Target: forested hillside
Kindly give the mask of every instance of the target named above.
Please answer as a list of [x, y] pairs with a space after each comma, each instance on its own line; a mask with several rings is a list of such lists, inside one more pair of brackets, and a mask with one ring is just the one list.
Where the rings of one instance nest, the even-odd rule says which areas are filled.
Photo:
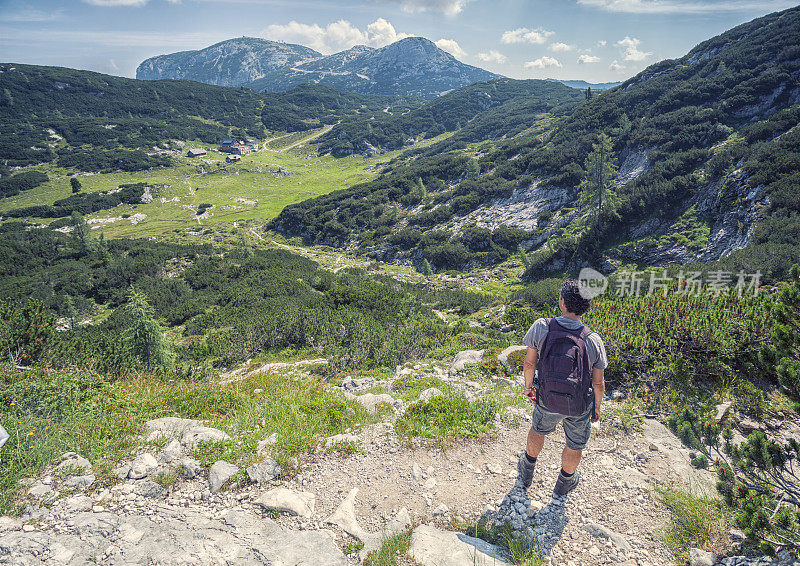
[[333, 123], [343, 116], [362, 111], [406, 110], [409, 102], [395, 97], [361, 95], [342, 92], [326, 86], [303, 85], [284, 93], [260, 94], [246, 88], [226, 88], [188, 81], [142, 81], [64, 68], [9, 64], [2, 64], [0, 71], [0, 159], [8, 166], [21, 166], [54, 161], [59, 165], [89, 171], [120, 169], [132, 171], [170, 164], [167, 156], [158, 154], [174, 140], [214, 143], [230, 135], [263, 139], [269, 131], [294, 132]]
[[[500, 223], [515, 223], [500, 213], [517, 202], [531, 202], [520, 223], [528, 232], [515, 238], [534, 254], [530, 275], [587, 264], [609, 267], [620, 262], [649, 263], [711, 261], [734, 252], [727, 261], [732, 268], [763, 268], [783, 275], [791, 259], [797, 258], [797, 205], [793, 195], [800, 155], [798, 124], [800, 96], [800, 7], [751, 21], [703, 43], [681, 59], [661, 61], [608, 92], [592, 98], [549, 130], [481, 146], [480, 151], [456, 151], [452, 139], [425, 149], [422, 156], [408, 163], [398, 163], [377, 181], [288, 207], [273, 224], [276, 229], [314, 241], [338, 244], [357, 239], [383, 257], [403, 256], [417, 262], [427, 259], [438, 268], [465, 266], [470, 262], [503, 259], [504, 253], [486, 235]], [[599, 213], [587, 180], [586, 162], [603, 133], [607, 138], [610, 171], [615, 179], [605, 187], [605, 205]]]
[[[581, 92], [558, 83], [538, 80], [521, 81], [502, 78], [471, 85], [451, 92], [401, 115], [378, 112], [348, 117], [321, 138], [320, 153], [330, 152], [335, 156], [346, 155], [369, 148], [397, 149], [406, 145], [409, 139], [423, 134], [427, 137], [434, 137], [443, 133], [470, 128], [469, 142], [512, 135], [529, 127], [544, 112], [558, 117], [570, 113], [584, 97]], [[482, 129], [472, 121], [479, 117], [480, 124], [490, 125]]]

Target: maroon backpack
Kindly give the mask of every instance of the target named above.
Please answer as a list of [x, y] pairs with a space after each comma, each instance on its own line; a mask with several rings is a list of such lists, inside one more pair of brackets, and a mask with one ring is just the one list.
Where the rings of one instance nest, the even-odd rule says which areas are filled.
[[585, 340], [592, 331], [586, 326], [573, 330], [564, 327], [554, 319], [548, 319], [548, 332], [543, 341], [537, 366], [538, 372], [537, 401], [547, 410], [567, 416], [578, 416], [584, 414], [594, 402], [592, 383], [592, 371]]

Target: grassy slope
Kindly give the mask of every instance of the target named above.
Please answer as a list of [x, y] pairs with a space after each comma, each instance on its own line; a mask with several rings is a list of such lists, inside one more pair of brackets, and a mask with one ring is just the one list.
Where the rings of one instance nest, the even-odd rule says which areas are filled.
[[[314, 149], [306, 144], [330, 128], [321, 128], [290, 139], [276, 139], [269, 148], [243, 157], [240, 163], [228, 164], [224, 170], [217, 171], [217, 163], [224, 163], [226, 155], [215, 150], [216, 146], [199, 143], [187, 143], [187, 147], [205, 147], [209, 152], [207, 158], [191, 159], [182, 152], [174, 158], [175, 166], [132, 173], [91, 174], [78, 176], [85, 193], [113, 189], [121, 184], [141, 182], [163, 186], [152, 203], [134, 206], [124, 205], [89, 215], [87, 219], [119, 218], [123, 214], [143, 213], [148, 217], [137, 225], [124, 218], [108, 224], [93, 224], [95, 233], [102, 230], [106, 237], [150, 236], [163, 234], [175, 229], [256, 219], [265, 220], [275, 217], [287, 205], [376, 178], [378, 166], [397, 156], [400, 152], [390, 152], [368, 159], [358, 155], [337, 159], [328, 156], [318, 157]], [[50, 164], [36, 168], [44, 171], [52, 178], [49, 182], [15, 197], [0, 199], [0, 214], [11, 209], [48, 203], [72, 195], [69, 181], [70, 171]], [[196, 214], [197, 206], [202, 203], [214, 204], [208, 218], [198, 220]], [[414, 147], [424, 147], [447, 136], [423, 141]], [[289, 171], [292, 175], [276, 178], [272, 173], [281, 170]], [[201, 171], [205, 161], [214, 162], [204, 167], [206, 172]], [[179, 201], [162, 203], [160, 199], [170, 201], [177, 197]]]

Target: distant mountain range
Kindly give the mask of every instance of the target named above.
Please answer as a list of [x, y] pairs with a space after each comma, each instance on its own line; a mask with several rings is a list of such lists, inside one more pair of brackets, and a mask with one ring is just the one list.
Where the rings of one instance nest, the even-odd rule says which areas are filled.
[[573, 88], [584, 90], [589, 87], [596, 90], [607, 90], [620, 85], [621, 82], [590, 83], [583, 80], [564, 80], [548, 78], [546, 81], [557, 82]]
[[381, 48], [359, 45], [347, 50], [327, 56], [307, 47], [262, 39], [242, 37], [225, 41], [197, 51], [189, 51], [157, 56], [146, 60], [138, 66], [136, 77], [145, 80], [170, 79], [186, 79], [222, 86], [245, 86], [257, 91], [280, 92], [304, 83], [326, 84], [347, 91], [365, 94], [408, 95], [431, 99], [451, 90], [477, 82], [490, 80], [499, 76], [488, 71], [462, 63], [427, 39], [416, 37], [406, 38]]

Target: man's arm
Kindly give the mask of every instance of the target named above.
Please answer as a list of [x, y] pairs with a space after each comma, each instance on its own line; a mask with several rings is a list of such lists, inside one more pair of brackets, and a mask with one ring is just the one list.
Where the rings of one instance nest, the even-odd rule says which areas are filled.
[[592, 382], [594, 394], [594, 410], [590, 420], [595, 423], [599, 420], [601, 413], [601, 406], [605, 390], [604, 375], [604, 369], [593, 368], [592, 373]]
[[538, 350], [529, 347], [525, 356], [523, 371], [525, 386], [525, 390], [524, 395], [534, 402], [536, 401], [536, 390], [531, 389], [533, 382], [536, 368], [538, 361]]

